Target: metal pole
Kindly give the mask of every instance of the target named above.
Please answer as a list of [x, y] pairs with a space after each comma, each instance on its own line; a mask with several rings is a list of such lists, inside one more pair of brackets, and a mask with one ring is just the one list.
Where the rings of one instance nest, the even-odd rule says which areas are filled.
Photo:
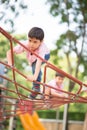
[[[9, 130], [13, 130], [14, 124], [14, 117], [12, 117], [14, 116], [10, 117], [9, 124]], [[15, 111], [15, 107], [17, 106], [13, 105], [12, 106], [11, 111]], [[14, 112], [11, 112], [11, 114], [14, 114]]]
[[65, 103], [64, 108], [63, 121], [63, 129], [61, 130], [66, 130], [67, 126], [67, 114], [68, 108], [68, 104], [66, 104]]
[[[59, 118], [59, 109], [57, 109], [56, 112], [56, 122]], [[57, 121], [56, 123], [56, 130], [58, 130], [58, 125], [59, 125]]]

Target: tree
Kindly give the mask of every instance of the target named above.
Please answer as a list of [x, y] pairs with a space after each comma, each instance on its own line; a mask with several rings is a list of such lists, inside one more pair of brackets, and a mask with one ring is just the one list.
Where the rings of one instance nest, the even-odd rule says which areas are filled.
[[24, 0], [11, 0], [13, 1], [9, 0], [0, 0], [0, 11], [1, 9], [0, 14], [0, 22], [1, 20], [4, 24], [8, 24], [6, 25], [10, 27], [10, 32], [16, 31], [15, 30], [14, 26], [15, 24], [14, 23], [16, 18], [20, 15], [20, 13], [26, 9], [27, 9], [28, 6], [26, 5]]
[[[64, 33], [63, 31], [63, 34], [61, 34], [59, 39], [57, 40], [56, 45], [56, 49], [52, 51], [53, 56], [55, 52], [56, 55], [58, 55], [60, 50], [62, 50], [62, 52], [65, 56], [67, 61], [68, 70], [66, 71], [72, 75], [73, 75], [77, 78], [81, 79], [86, 77], [87, 71], [87, 48], [86, 50], [87, 42], [87, 37], [86, 39], [87, 33], [87, 7], [86, 9], [87, 1], [85, 0], [84, 1], [78, 0], [59, 0], [47, 0], [47, 4], [48, 2], [50, 5], [50, 12], [52, 16], [60, 18], [58, 19], [60, 24], [63, 25], [63, 24], [66, 25], [66, 29]], [[75, 85], [76, 84], [71, 81], [69, 83], [69, 91], [73, 91], [72, 90]], [[75, 55], [74, 66], [71, 59], [71, 55], [73, 54], [73, 58]], [[54, 60], [54, 62], [57, 61], [58, 57], [55, 57]], [[66, 129], [68, 130], [68, 126]]]

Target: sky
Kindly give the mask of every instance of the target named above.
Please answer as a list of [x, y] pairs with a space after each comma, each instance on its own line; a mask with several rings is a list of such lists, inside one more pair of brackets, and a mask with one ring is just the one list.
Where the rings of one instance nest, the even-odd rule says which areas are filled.
[[32, 27], [37, 26], [43, 28], [44, 32], [45, 32], [45, 36], [44, 41], [47, 45], [48, 47], [49, 45], [50, 49], [52, 49], [56, 46], [54, 46], [55, 41], [59, 38], [60, 34], [64, 31], [65, 27], [59, 25], [58, 22], [58, 17], [56, 17], [56, 18], [52, 16], [49, 12], [50, 7], [49, 4], [45, 4], [46, 0], [24, 0], [28, 2], [29, 8], [23, 15], [22, 13], [18, 19], [17, 19], [15, 24], [16, 24], [17, 31], [15, 32], [20, 33], [26, 33], [26, 36], [28, 32]]
[[55, 41], [59, 38], [60, 34], [65, 30], [65, 27], [62, 25], [61, 27], [58, 23], [58, 17], [56, 17], [56, 18], [52, 16], [49, 12], [50, 7], [49, 4], [45, 4], [46, 0], [25, 0], [25, 4], [27, 2], [29, 8], [25, 12], [20, 14], [20, 15], [16, 20], [15, 18], [15, 23], [16, 33], [20, 34], [22, 33], [24, 34], [25, 32], [26, 36], [28, 32], [32, 27], [36, 26], [40, 27], [44, 30], [45, 36], [44, 41], [50, 49], [52, 49], [56, 46], [54, 46]]

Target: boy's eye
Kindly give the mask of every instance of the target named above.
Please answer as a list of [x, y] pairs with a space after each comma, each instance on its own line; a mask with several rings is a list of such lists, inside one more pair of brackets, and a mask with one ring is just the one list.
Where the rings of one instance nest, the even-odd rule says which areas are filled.
[[30, 42], [31, 42], [30, 38], [29, 41]]

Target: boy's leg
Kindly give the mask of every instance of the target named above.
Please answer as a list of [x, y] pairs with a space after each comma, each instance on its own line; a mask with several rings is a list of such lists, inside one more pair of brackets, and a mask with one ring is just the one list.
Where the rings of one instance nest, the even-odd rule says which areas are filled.
[[[35, 82], [33, 82], [33, 85], [32, 90], [36, 92], [40, 92], [40, 84], [39, 84]], [[35, 71], [36, 61], [32, 64], [32, 73], [34, 74]], [[42, 74], [41, 70], [40, 70], [37, 80], [39, 82], [41, 82], [41, 78]], [[31, 93], [30, 97], [31, 95], [31, 98], [34, 98], [38, 95], [34, 93]]]
[[50, 57], [50, 53], [48, 54], [46, 54], [44, 58], [46, 58], [44, 59], [48, 61]]
[[[34, 82], [33, 81], [33, 85], [32, 90], [36, 92], [40, 92], [40, 84], [38, 84]], [[37, 59], [32, 65], [32, 72], [34, 75], [36, 64]], [[41, 70], [40, 70], [37, 80], [39, 82], [41, 82], [41, 78], [42, 74]], [[48, 55], [45, 55], [44, 59], [45, 57], [45, 60], [48, 60], [50, 58], [50, 54], [46, 54]], [[31, 93], [30, 97], [31, 95], [31, 98], [35, 98], [37, 95], [35, 93]], [[42, 62], [42, 64], [43, 64], [43, 63]]]

